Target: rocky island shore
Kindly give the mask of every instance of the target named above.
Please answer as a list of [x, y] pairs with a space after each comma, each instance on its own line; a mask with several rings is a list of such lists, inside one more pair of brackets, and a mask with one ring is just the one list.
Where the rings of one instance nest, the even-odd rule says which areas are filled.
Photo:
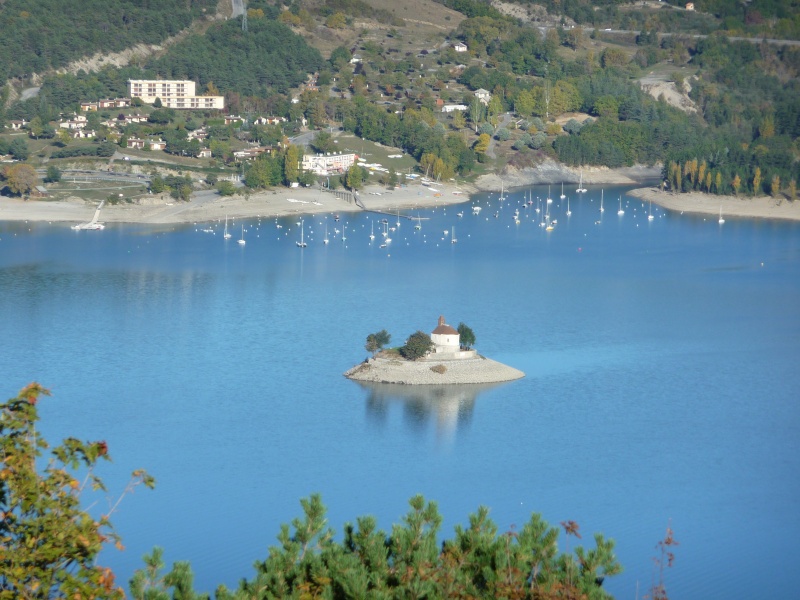
[[378, 356], [367, 360], [355, 366], [344, 373], [345, 377], [356, 381], [393, 384], [418, 385], [451, 384], [476, 384], [505, 382], [523, 378], [525, 373], [496, 361], [475, 354], [474, 358], [455, 360], [445, 360], [430, 358], [413, 361], [400, 358], [389, 358]]

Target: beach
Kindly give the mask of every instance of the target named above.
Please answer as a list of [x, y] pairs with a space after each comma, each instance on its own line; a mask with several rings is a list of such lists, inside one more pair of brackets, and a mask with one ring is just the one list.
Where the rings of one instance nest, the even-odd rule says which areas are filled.
[[[103, 206], [99, 218], [100, 223], [176, 224], [210, 222], [233, 218], [279, 217], [304, 214], [357, 212], [363, 210], [354, 202], [339, 196], [350, 196], [346, 193], [337, 194], [314, 188], [278, 188], [245, 195], [221, 196], [214, 190], [196, 191], [189, 202], [182, 202], [172, 199], [166, 194], [159, 196], [148, 196], [137, 202]], [[367, 186], [359, 192], [359, 198], [366, 210], [381, 212], [412, 211], [417, 208], [444, 206], [468, 202], [474, 188], [449, 184], [433, 183], [429, 186], [410, 182], [407, 186], [392, 190], [376, 185]], [[83, 223], [91, 221], [98, 203], [85, 201], [77, 197], [56, 201], [41, 199], [26, 200], [3, 197], [0, 201], [0, 221], [25, 221]]]
[[665, 192], [657, 188], [650, 187], [631, 190], [626, 194], [646, 201], [650, 201], [664, 208], [675, 211], [719, 216], [721, 212], [723, 218], [760, 218], [769, 219], [800, 220], [800, 200], [793, 201], [782, 198], [775, 198], [767, 196], [756, 197], [736, 196], [722, 196], [698, 192], [680, 193]]

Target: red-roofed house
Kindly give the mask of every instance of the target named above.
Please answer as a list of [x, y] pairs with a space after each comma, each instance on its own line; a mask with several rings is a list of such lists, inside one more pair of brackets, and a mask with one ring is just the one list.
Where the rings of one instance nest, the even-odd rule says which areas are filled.
[[431, 334], [431, 339], [434, 344], [434, 353], [455, 353], [460, 351], [460, 335], [456, 329], [445, 323], [444, 316], [439, 316], [438, 325]]

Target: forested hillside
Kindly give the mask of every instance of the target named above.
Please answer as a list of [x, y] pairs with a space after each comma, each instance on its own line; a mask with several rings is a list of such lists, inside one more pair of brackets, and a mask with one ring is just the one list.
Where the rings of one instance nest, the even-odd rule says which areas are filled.
[[140, 43], [157, 43], [187, 27], [195, 19], [205, 15], [214, 15], [216, 8], [217, 0], [5, 0], [0, 6], [0, 82], [64, 66], [72, 60], [99, 52], [119, 51]]
[[148, 68], [165, 78], [194, 80], [204, 87], [212, 81], [221, 92], [236, 91], [244, 96], [263, 95], [277, 91], [283, 93], [305, 81], [307, 74], [318, 70], [323, 62], [319, 52], [307, 45], [304, 39], [276, 20], [278, 12], [269, 10], [262, 16], [254, 15], [249, 18], [247, 32], [242, 32], [239, 20], [231, 20], [213, 25], [204, 35], [193, 35], [172, 47], [166, 56], [148, 64]]

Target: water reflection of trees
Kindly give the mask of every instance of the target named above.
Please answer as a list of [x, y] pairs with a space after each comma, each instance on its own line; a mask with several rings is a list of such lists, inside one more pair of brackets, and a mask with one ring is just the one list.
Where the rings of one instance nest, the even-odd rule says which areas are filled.
[[449, 435], [471, 422], [477, 397], [483, 392], [497, 387], [503, 384], [439, 385], [411, 385], [358, 382], [366, 392], [366, 408], [368, 418], [377, 424], [384, 424], [388, 419], [392, 406], [400, 406], [406, 423], [413, 429], [419, 431], [424, 430], [429, 424], [434, 423], [439, 434]]

